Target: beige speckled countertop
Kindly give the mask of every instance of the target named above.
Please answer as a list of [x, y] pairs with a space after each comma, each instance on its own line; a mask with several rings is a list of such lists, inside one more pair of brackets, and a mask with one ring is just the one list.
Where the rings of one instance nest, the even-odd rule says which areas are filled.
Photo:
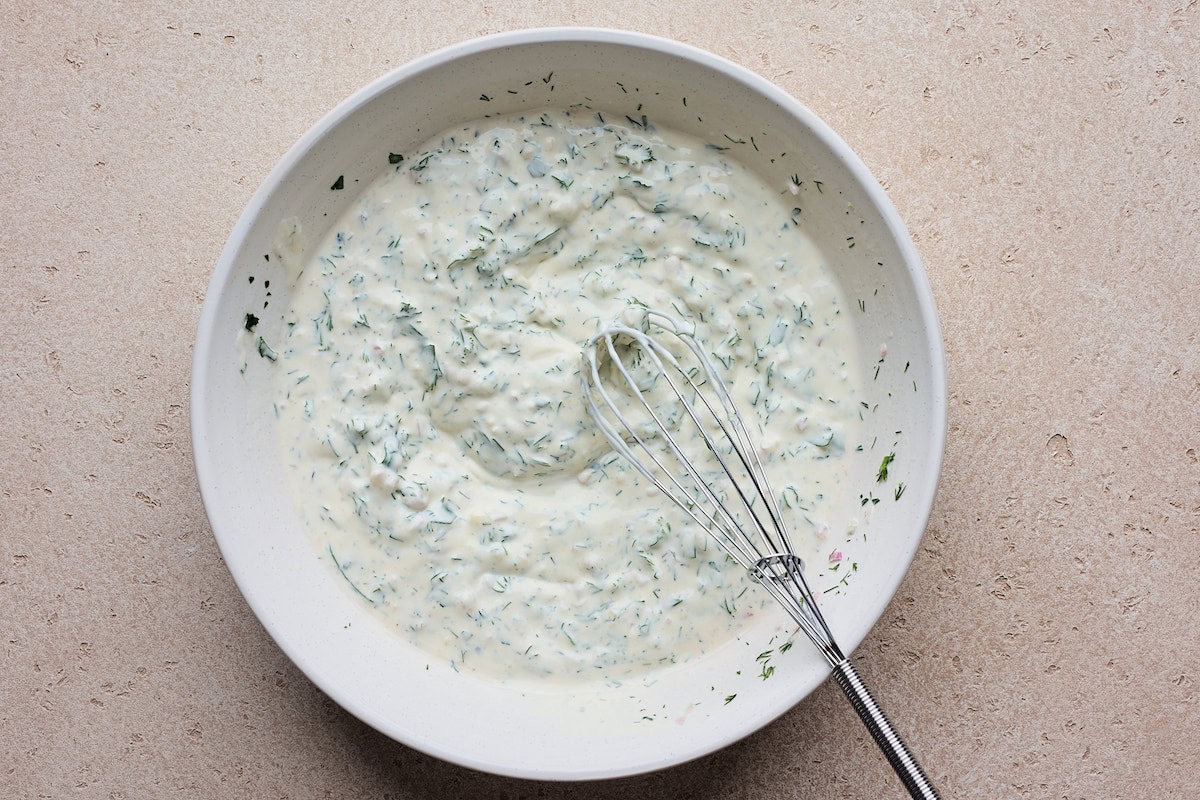
[[660, 774], [599, 784], [559, 785], [496, 778], [445, 764], [378, 735], [323, 697], [276, 648], [239, 596], [207, 526], [191, 462], [187, 409], [193, 333], [215, 260], [237, 216], [272, 165], [316, 119], [362, 84], [422, 53], [483, 33], [554, 24], [617, 26], [671, 37], [724, 55], [779, 83], [842, 133], [884, 184], [918, 241], [941, 312], [950, 370], [949, 441], [939, 497], [921, 550], [896, 599], [855, 657], [946, 797], [1192, 798], [1200, 786], [1200, 455], [1200, 5], [1194, 0], [1159, 2], [958, 2], [624, 3], [609, 12], [584, 2], [384, 3], [182, 2], [0, 2], [0, 172], [4, 180], [0, 264], [0, 797], [427, 798], [871, 798], [900, 796], [898, 784], [832, 683], [760, 733], [718, 754]]

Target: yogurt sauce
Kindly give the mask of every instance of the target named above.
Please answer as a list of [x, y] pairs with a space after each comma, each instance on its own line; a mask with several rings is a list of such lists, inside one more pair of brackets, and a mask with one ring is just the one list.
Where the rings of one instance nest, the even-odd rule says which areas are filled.
[[772, 187], [703, 142], [662, 129], [616, 124], [591, 110], [571, 109], [485, 120], [443, 133], [378, 178], [307, 254], [297, 255], [303, 234], [294, 223], [283, 225], [279, 250], [291, 274], [291, 302], [276, 365], [281, 442], [300, 512], [319, 547], [365, 604], [410, 642], [461, 669], [505, 679], [627, 680], [694, 657], [728, 640], [772, 601], [683, 514], [613, 453], [588, 419], [580, 393], [580, 351], [590, 336], [637, 303], [662, 308], [696, 322], [747, 417], [760, 423], [760, 441], [801, 556], [814, 564], [831, 513], [848, 499], [846, 445], [858, 432], [853, 336], [837, 284], [822, 266], [822, 256], [789, 215], [788, 184]]

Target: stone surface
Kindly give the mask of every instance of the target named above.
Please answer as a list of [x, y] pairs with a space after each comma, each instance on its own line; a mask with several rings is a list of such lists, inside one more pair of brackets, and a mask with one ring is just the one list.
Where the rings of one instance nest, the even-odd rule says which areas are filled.
[[0, 259], [0, 795], [16, 798], [97, 797], [871, 798], [900, 795], [899, 786], [832, 683], [759, 734], [708, 758], [649, 777], [567, 786], [496, 778], [448, 765], [387, 740], [340, 710], [288, 663], [245, 606], [220, 558], [199, 501], [188, 437], [188, 390], [193, 334], [213, 265], [235, 219], [274, 162], [316, 119], [359, 86], [416, 56], [478, 34], [559, 23], [621, 27], [672, 37], [728, 57], [779, 83], [843, 134], [885, 186], [917, 239], [940, 308], [950, 368], [950, 435], [940, 494], [920, 553], [897, 598], [855, 657], [946, 797], [1191, 797], [1200, 783], [1199, 639], [1200, 465], [1200, 3], [1171, 2], [732, 2], [520, 3], [211, 2], [47, 3], [7, 0], [0, 9], [0, 164], [4, 178]]

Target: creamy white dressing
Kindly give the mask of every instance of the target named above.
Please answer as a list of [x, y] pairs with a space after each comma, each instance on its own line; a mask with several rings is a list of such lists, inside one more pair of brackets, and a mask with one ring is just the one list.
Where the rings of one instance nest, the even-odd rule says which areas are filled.
[[811, 563], [829, 549], [827, 519], [848, 500], [846, 444], [858, 434], [853, 336], [839, 289], [812, 243], [789, 215], [788, 184], [770, 186], [705, 143], [668, 131], [612, 124], [588, 109], [487, 119], [441, 134], [376, 180], [307, 254], [297, 253], [300, 231], [285, 226], [279, 249], [292, 273], [291, 304], [276, 359], [280, 435], [298, 506], [319, 547], [365, 604], [413, 644], [466, 670], [510, 679], [625, 680], [696, 656], [726, 641], [772, 601], [679, 510], [615, 456], [589, 420], [580, 395], [580, 354], [588, 338], [633, 305], [659, 306], [696, 323], [748, 418], [761, 425], [759, 438], [801, 556]]

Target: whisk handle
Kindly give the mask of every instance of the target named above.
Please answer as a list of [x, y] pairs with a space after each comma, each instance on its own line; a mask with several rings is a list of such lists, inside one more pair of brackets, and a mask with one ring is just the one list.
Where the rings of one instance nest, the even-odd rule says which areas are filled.
[[833, 666], [833, 675], [879, 747], [912, 797], [918, 800], [938, 800], [939, 796], [927, 777], [885, 715], [849, 660], [844, 658]]

